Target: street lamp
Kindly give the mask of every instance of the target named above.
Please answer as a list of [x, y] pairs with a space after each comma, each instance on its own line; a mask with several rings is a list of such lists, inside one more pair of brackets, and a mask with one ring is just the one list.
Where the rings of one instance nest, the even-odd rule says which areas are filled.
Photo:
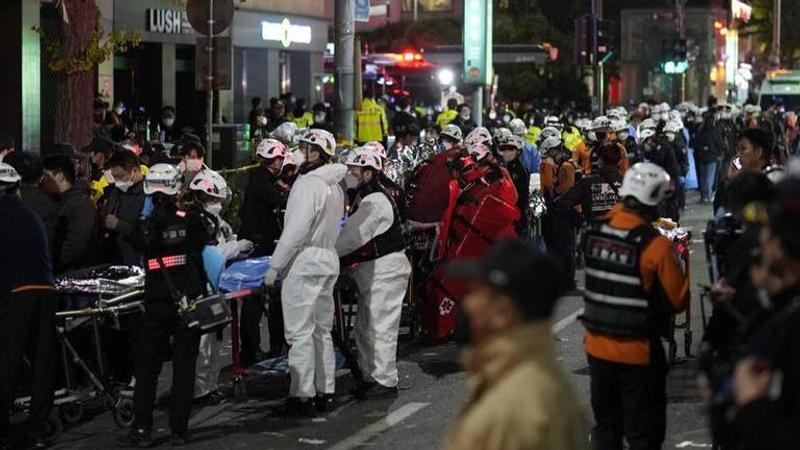
[[450, 69], [444, 68], [439, 71], [437, 76], [440, 84], [444, 86], [449, 86], [453, 84], [454, 78], [454, 73]]

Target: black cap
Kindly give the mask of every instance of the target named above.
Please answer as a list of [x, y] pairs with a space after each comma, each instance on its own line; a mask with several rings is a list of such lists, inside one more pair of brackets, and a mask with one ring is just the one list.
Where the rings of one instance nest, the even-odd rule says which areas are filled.
[[9, 134], [0, 132], [0, 150], [10, 149], [15, 147], [15, 142], [14, 138], [10, 135]]
[[518, 240], [506, 240], [498, 243], [481, 259], [456, 262], [449, 266], [447, 272], [450, 276], [481, 280], [502, 291], [514, 299], [521, 313], [529, 320], [549, 318], [559, 294], [559, 275], [557, 262], [532, 245]]

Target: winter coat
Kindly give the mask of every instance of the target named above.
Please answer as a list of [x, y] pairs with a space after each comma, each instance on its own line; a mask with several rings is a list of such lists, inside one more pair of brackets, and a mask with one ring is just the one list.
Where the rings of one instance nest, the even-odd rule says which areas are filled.
[[82, 267], [90, 263], [92, 256], [92, 245], [95, 241], [96, 231], [96, 219], [97, 213], [90, 199], [88, 190], [77, 187], [73, 187], [61, 194], [54, 232], [53, 245], [51, 249], [53, 257], [54, 273], [57, 274]]

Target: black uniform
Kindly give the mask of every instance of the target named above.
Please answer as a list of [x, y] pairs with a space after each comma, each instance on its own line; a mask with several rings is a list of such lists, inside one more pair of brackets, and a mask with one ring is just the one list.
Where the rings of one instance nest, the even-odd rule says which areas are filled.
[[578, 187], [583, 219], [585, 223], [590, 223], [609, 212], [619, 200], [619, 196], [618, 191], [621, 186], [623, 178], [619, 170], [615, 167], [604, 166], [589, 176], [582, 179]]
[[520, 211], [520, 219], [515, 225], [515, 230], [519, 236], [527, 236], [530, 188], [530, 175], [518, 157], [507, 164], [507, 169], [517, 192], [518, 197], [517, 202], [517, 206]]
[[192, 399], [200, 334], [184, 325], [179, 315], [177, 302], [182, 295], [191, 300], [205, 293], [206, 282], [202, 260], [202, 248], [213, 239], [199, 213], [176, 210], [173, 205], [156, 203], [153, 215], [144, 222], [144, 255], [146, 272], [145, 285], [145, 308], [135, 369], [136, 383], [134, 391], [134, 416], [133, 429], [150, 431], [152, 427], [152, 414], [158, 376], [172, 339], [172, 353], [173, 371], [171, 395], [170, 426], [172, 433], [182, 435], [187, 433]]
[[[659, 166], [666, 171], [674, 185], [679, 184], [679, 178], [681, 175], [681, 170], [676, 157], [676, 153], [672, 144], [668, 142], [663, 137], [658, 137], [650, 144], [650, 148], [646, 143], [643, 149], [643, 155], [646, 161], [650, 162]], [[678, 205], [677, 198], [674, 196], [663, 201], [661, 215], [669, 218], [677, 222], [679, 218]]]

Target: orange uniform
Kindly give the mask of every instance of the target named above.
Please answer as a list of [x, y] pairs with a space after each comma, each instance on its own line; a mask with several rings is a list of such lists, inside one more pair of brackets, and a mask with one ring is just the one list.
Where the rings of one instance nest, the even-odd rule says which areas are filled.
[[[679, 265], [671, 242], [663, 236], [656, 236], [642, 252], [639, 267], [644, 291], [651, 293], [657, 279], [675, 312], [679, 312], [685, 309], [690, 299], [688, 279]], [[587, 354], [598, 359], [625, 364], [640, 365], [648, 365], [650, 361], [650, 345], [647, 339], [626, 339], [587, 331], [584, 341], [584, 347]], [[610, 219], [608, 225], [613, 228], [625, 230], [632, 230], [646, 223], [641, 217], [624, 208], [622, 204], [617, 204], [605, 217]]]
[[[592, 147], [589, 147], [585, 142], [581, 142], [573, 151], [572, 160], [579, 164], [582, 169], [584, 174], [588, 176], [592, 170], [592, 166], [591, 159]], [[618, 167], [623, 176], [630, 166], [630, 162], [625, 147], [617, 142], [617, 144], [620, 148], [620, 159]]]

